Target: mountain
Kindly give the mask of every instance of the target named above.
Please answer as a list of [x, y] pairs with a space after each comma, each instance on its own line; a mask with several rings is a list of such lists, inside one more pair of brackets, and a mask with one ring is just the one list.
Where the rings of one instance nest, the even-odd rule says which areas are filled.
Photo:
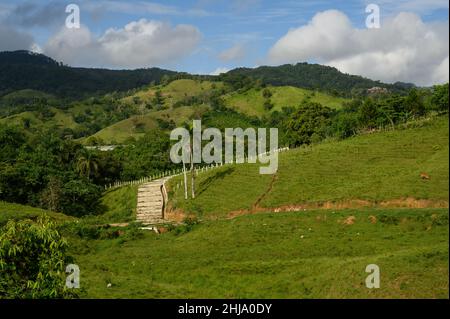
[[118, 91], [125, 91], [154, 82], [159, 83], [164, 76], [174, 76], [177, 72], [155, 68], [131, 70], [115, 70], [88, 68], [77, 68], [66, 66], [44, 55], [26, 51], [15, 51], [11, 52], [0, 52], [0, 97], [13, 91], [25, 89], [31, 89], [45, 92], [61, 97], [72, 99], [82, 98], [94, 95], [101, 95], [109, 92]]
[[263, 66], [256, 68], [238, 68], [216, 77], [212, 76], [200, 76], [156, 68], [151, 68], [131, 70], [115, 70], [92, 68], [81, 68], [67, 66], [44, 55], [27, 51], [14, 51], [12, 52], [0, 52], [0, 96], [19, 90], [28, 89], [36, 90], [62, 97], [72, 99], [83, 98], [115, 91], [125, 91], [153, 83], [158, 84], [166, 76], [181, 78], [192, 78], [214, 80], [221, 80], [225, 82], [243, 84], [247, 78], [260, 81], [265, 84], [275, 86], [290, 86], [308, 89], [313, 89], [347, 97], [357, 94], [365, 94], [369, 88], [376, 87], [386, 88], [391, 92], [400, 93], [405, 92], [415, 85], [408, 83], [400, 83], [388, 84], [358, 76], [343, 73], [335, 68], [316, 64], [300, 63], [293, 65], [289, 64], [278, 66]]
[[317, 64], [301, 63], [294, 64], [296, 65], [289, 64], [278, 66], [262, 66], [254, 69], [248, 68], [238, 68], [220, 76], [225, 80], [233, 79], [234, 77], [245, 76], [255, 79], [259, 79], [265, 84], [269, 84], [275, 86], [292, 86], [309, 89], [316, 89], [324, 91], [339, 93], [346, 95], [365, 92], [368, 89], [374, 87], [382, 87], [387, 89], [392, 92], [403, 92], [414, 86], [413, 84], [403, 83], [388, 84], [355, 75], [346, 74], [333, 67], [325, 66]]

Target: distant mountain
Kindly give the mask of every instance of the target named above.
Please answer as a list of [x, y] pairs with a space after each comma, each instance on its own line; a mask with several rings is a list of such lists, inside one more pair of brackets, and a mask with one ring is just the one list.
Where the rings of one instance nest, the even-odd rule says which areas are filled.
[[14, 51], [12, 52], [0, 52], [0, 96], [4, 95], [16, 90], [29, 89], [37, 90], [57, 95], [57, 96], [67, 98], [79, 98], [116, 91], [124, 91], [144, 85], [148, 84], [154, 81], [158, 84], [165, 75], [170, 76], [177, 74], [177, 72], [155, 68], [131, 70], [115, 70], [88, 68], [75, 68], [64, 65], [44, 55], [26, 51]]
[[256, 79], [260, 79], [263, 83], [275, 86], [281, 86], [286, 85], [310, 89], [317, 89], [330, 92], [336, 91], [348, 95], [354, 93], [363, 92], [368, 89], [374, 87], [380, 87], [385, 88], [392, 92], [402, 92], [414, 86], [413, 84], [403, 83], [388, 84], [376, 81], [359, 76], [346, 74], [333, 67], [325, 66], [317, 64], [299, 63], [294, 65], [289, 64], [278, 66], [262, 66], [254, 69], [248, 68], [238, 68], [230, 71], [222, 76], [224, 79], [231, 78], [238, 76], [247, 76]]
[[115, 91], [125, 91], [155, 82], [159, 84], [164, 76], [169, 76], [173, 78], [192, 78], [212, 80], [221, 80], [232, 83], [245, 83], [245, 79], [251, 78], [273, 86], [291, 86], [309, 89], [316, 89], [337, 95], [350, 96], [357, 94], [365, 94], [369, 88], [376, 87], [386, 88], [391, 92], [404, 92], [414, 86], [413, 84], [403, 83], [388, 84], [368, 79], [360, 76], [345, 74], [335, 68], [317, 64], [299, 63], [295, 65], [265, 66], [254, 68], [237, 68], [219, 76], [201, 76], [155, 68], [128, 70], [115, 70], [91, 68], [78, 68], [67, 66], [44, 55], [26, 51], [15, 51], [11, 52], [0, 52], [0, 97], [12, 92], [25, 89], [41, 91], [61, 98], [75, 99], [104, 94]]

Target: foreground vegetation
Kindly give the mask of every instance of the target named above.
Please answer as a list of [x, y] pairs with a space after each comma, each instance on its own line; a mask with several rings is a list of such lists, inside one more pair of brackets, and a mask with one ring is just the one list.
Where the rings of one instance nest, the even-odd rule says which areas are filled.
[[[378, 210], [313, 211], [271, 214], [265, 213], [240, 217], [230, 220], [212, 221], [179, 229], [159, 235], [151, 233], [136, 233], [129, 230], [116, 239], [90, 240], [86, 238], [71, 238], [71, 251], [81, 270], [81, 284], [86, 291], [84, 297], [95, 298], [448, 298], [448, 209], [418, 210]], [[379, 265], [381, 272], [381, 289], [371, 289], [365, 288], [366, 266], [373, 263]], [[355, 217], [353, 225], [347, 222], [351, 216]]]

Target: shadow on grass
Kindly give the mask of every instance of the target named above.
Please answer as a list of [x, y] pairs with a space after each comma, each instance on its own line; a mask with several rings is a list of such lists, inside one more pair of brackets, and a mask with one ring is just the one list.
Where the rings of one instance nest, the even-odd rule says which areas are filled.
[[198, 196], [199, 195], [201, 195], [210, 185], [216, 181], [224, 179], [227, 175], [229, 175], [233, 173], [235, 169], [234, 167], [229, 167], [225, 169], [217, 172], [213, 174], [199, 184]]

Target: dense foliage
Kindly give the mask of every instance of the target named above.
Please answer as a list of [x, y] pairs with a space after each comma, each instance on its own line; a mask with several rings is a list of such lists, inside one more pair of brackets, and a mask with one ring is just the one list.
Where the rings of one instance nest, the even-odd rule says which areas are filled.
[[310, 89], [316, 89], [342, 95], [348, 96], [362, 94], [369, 88], [376, 87], [381, 87], [386, 88], [393, 92], [403, 92], [412, 86], [412, 84], [398, 83], [392, 85], [383, 83], [358, 76], [341, 73], [336, 68], [315, 64], [299, 63], [294, 65], [288, 64], [274, 67], [268, 66], [262, 66], [254, 69], [246, 68], [238, 68], [220, 76], [223, 80], [234, 84], [243, 87], [243, 83], [248, 82], [247, 78], [258, 79], [264, 84], [269, 85], [280, 86], [287, 85]]
[[0, 52], [0, 96], [15, 90], [28, 89], [32, 89], [54, 94], [62, 97], [77, 98], [90, 96], [96, 94], [104, 94], [115, 91], [124, 91], [151, 83], [152, 81], [160, 82], [164, 75], [172, 76], [176, 74], [176, 72], [156, 68], [132, 70], [115, 70], [80, 68], [74, 68], [63, 65], [43, 55], [24, 51], [17, 51], [13, 52]]
[[36, 223], [30, 220], [16, 221], [11, 220], [0, 231], [0, 298], [66, 298], [75, 296], [75, 292], [66, 288], [65, 283], [65, 268], [71, 259], [66, 255], [67, 244], [58, 231], [55, 224], [46, 217], [39, 217]]
[[387, 94], [371, 96], [353, 100], [345, 104], [341, 110], [332, 110], [325, 106], [308, 101], [301, 102], [299, 107], [284, 107], [281, 112], [275, 111], [265, 118], [265, 122], [269, 125], [280, 129], [280, 144], [293, 146], [306, 145], [317, 142], [329, 137], [333, 137], [341, 139], [355, 135], [360, 132], [384, 128], [395, 128], [395, 125], [409, 121], [432, 112], [448, 112], [448, 84], [436, 86], [432, 89], [411, 89], [405, 95]]
[[85, 166], [91, 167], [96, 165], [94, 157], [86, 157], [86, 151], [79, 145], [67, 140], [63, 140], [50, 132], [42, 132], [30, 138], [26, 138], [18, 127], [0, 127], [0, 199], [2, 200], [46, 208], [55, 211], [62, 211], [68, 214], [77, 216], [97, 212], [101, 188], [93, 183], [96, 172], [90, 171], [86, 172]]

